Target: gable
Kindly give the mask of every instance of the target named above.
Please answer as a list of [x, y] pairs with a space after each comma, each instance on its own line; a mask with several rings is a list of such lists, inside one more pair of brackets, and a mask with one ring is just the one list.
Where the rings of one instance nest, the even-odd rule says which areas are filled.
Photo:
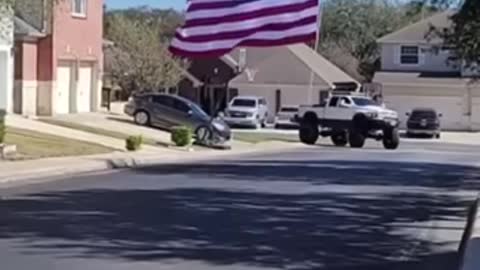
[[379, 43], [441, 43], [442, 41], [440, 38], [428, 37], [428, 33], [430, 32], [432, 26], [439, 28], [446, 28], [451, 26], [451, 22], [450, 17], [456, 13], [450, 10], [444, 12], [438, 13], [430, 17], [405, 27], [397, 31], [387, 35], [383, 37], [378, 40]]
[[[263, 58], [263, 61], [254, 66], [247, 60], [247, 67], [244, 72], [243, 72], [231, 81], [230, 85], [241, 84], [257, 84], [290, 85], [309, 85], [310, 81], [311, 71], [296, 55], [289, 50], [287, 46], [275, 47], [268, 56]], [[314, 85], [322, 85], [328, 87], [327, 83], [319, 77], [315, 75], [313, 80]], [[253, 51], [256, 49], [248, 49]]]

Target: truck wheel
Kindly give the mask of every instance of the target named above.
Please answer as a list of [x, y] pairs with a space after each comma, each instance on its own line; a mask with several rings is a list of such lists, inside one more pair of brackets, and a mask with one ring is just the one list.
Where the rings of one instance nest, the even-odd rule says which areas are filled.
[[361, 148], [364, 146], [366, 137], [360, 132], [353, 131], [349, 133], [349, 138], [350, 146], [353, 148]]
[[347, 145], [348, 141], [347, 136], [347, 132], [343, 131], [339, 131], [341, 132], [335, 132], [331, 137], [331, 139], [335, 146], [343, 147]]
[[392, 128], [384, 130], [383, 143], [384, 147], [387, 149], [393, 150], [398, 148], [400, 142], [400, 138], [398, 129], [396, 128]]
[[312, 145], [314, 145], [317, 141], [319, 137], [319, 132], [317, 124], [313, 121], [311, 121], [305, 120], [307, 121], [302, 121], [300, 126], [299, 133], [299, 137], [301, 142], [305, 144]]
[[363, 135], [364, 134], [365, 134], [364, 132], [368, 130], [369, 127], [368, 122], [369, 121], [367, 117], [363, 114], [356, 114], [353, 119], [353, 129], [357, 131], [361, 131]]

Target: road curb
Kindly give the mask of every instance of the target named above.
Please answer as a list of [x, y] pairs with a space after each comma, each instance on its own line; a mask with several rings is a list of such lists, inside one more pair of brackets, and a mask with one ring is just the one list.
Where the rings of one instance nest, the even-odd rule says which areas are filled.
[[231, 151], [182, 152], [184, 151], [171, 152], [164, 152], [156, 154], [150, 153], [125, 155], [105, 157], [105, 155], [98, 156], [71, 158], [65, 158], [68, 162], [61, 163], [62, 159], [52, 159], [55, 166], [48, 166], [27, 170], [17, 170], [12, 173], [0, 173], [0, 185], [3, 186], [27, 184], [37, 182], [36, 180], [43, 180], [47, 178], [59, 179], [63, 176], [72, 176], [90, 173], [119, 170], [120, 169], [131, 169], [152, 166], [156, 166], [176, 164], [180, 163], [185, 164], [199, 162], [206, 162], [224, 158], [242, 156], [273, 153], [298, 148], [297, 144], [282, 144], [272, 148], [264, 149], [257, 147], [251, 149]]
[[480, 205], [480, 196], [478, 196], [474, 203], [470, 206], [468, 214], [467, 223], [465, 229], [458, 251], [460, 260], [458, 269], [463, 270], [476, 270], [480, 269], [480, 213], [479, 209]]

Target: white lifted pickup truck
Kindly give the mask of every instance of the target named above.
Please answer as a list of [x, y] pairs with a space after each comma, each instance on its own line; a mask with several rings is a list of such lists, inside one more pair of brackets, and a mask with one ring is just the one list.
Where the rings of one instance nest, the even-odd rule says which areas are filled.
[[297, 121], [300, 122], [299, 136], [301, 141], [306, 144], [315, 144], [319, 137], [331, 137], [332, 142], [337, 146], [345, 146], [349, 143], [352, 148], [363, 148], [366, 138], [373, 138], [377, 140], [382, 140], [383, 144], [386, 149], [394, 149], [398, 148], [400, 140], [398, 131], [399, 121], [397, 112], [385, 108], [379, 105], [369, 97], [351, 94], [333, 94], [324, 104], [320, 105], [301, 106], [299, 110]]

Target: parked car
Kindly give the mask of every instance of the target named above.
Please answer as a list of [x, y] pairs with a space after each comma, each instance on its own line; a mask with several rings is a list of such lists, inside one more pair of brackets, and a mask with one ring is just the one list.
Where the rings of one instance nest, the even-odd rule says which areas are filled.
[[297, 106], [282, 106], [276, 116], [275, 121], [275, 128], [296, 128], [300, 125], [299, 124], [296, 118], [299, 111], [299, 107]]
[[231, 126], [242, 126], [258, 128], [265, 127], [267, 121], [268, 115], [268, 109], [266, 99], [262, 97], [252, 96], [237, 96], [229, 103], [225, 112], [224, 120]]
[[407, 123], [407, 136], [420, 135], [426, 135], [437, 138], [440, 138], [441, 135], [440, 118], [442, 115], [438, 113], [434, 109], [430, 108], [415, 108], [411, 113], [407, 113], [408, 118]]
[[189, 127], [194, 131], [194, 135], [198, 138], [205, 138], [215, 142], [224, 142], [230, 140], [231, 136], [231, 132], [229, 127], [221, 118], [212, 118], [206, 113], [195, 103], [187, 99], [173, 95], [151, 93], [133, 96], [123, 110], [128, 115], [134, 117], [134, 122], [139, 125], [149, 126], [153, 126], [169, 130], [176, 126], [185, 126]]

